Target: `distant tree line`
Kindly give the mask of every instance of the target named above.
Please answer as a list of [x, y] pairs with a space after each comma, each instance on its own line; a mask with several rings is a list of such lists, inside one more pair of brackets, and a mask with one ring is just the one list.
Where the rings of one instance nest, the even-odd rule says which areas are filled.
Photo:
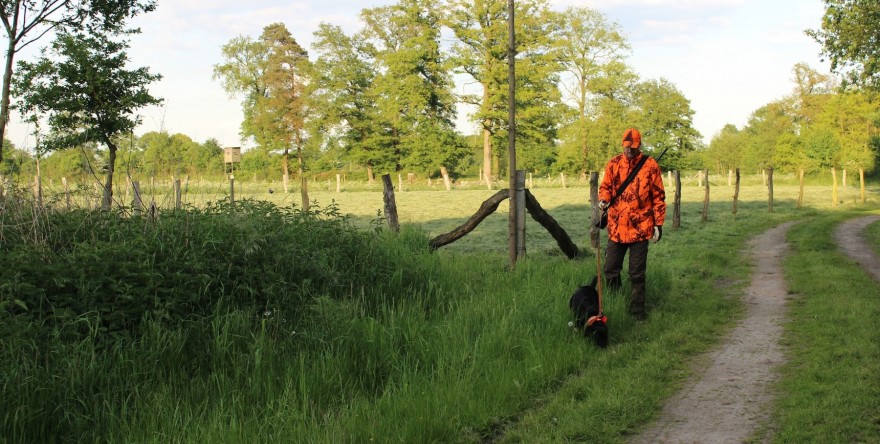
[[[225, 44], [213, 74], [230, 95], [239, 99], [244, 113], [239, 132], [253, 147], [245, 151], [236, 171], [265, 177], [287, 177], [293, 160], [299, 177], [344, 171], [373, 180], [378, 173], [409, 172], [429, 177], [481, 176], [499, 180], [507, 168], [507, 2], [502, 0], [400, 0], [397, 4], [361, 10], [362, 30], [350, 34], [337, 25], [321, 23], [310, 51], [300, 46], [283, 23], [269, 23], [257, 37], [241, 35]], [[878, 149], [878, 108], [869, 89], [853, 88], [860, 76], [849, 73], [844, 84], [801, 63], [794, 67], [795, 92], [756, 110], [742, 129], [729, 124], [705, 147], [693, 125], [690, 101], [666, 79], [641, 79], [626, 62], [630, 47], [618, 25], [596, 11], [582, 6], [553, 11], [546, 0], [516, 1], [517, 72], [517, 167], [532, 173], [581, 175], [600, 169], [608, 158], [619, 152], [619, 137], [627, 126], [639, 127], [648, 153], [670, 148], [661, 165], [666, 169], [739, 168], [755, 171], [771, 166], [781, 171], [845, 168], [874, 171]], [[109, 140], [118, 151], [119, 168], [137, 175], [224, 175], [222, 148], [214, 138], [199, 144], [184, 134], [152, 132], [138, 136], [116, 131]], [[91, 140], [72, 149], [55, 144], [28, 154], [7, 143], [0, 173], [31, 175], [39, 152], [43, 174], [77, 176], [106, 170], [112, 163], [102, 140]], [[455, 126], [456, 115], [466, 109], [476, 131], [460, 135]], [[817, 40], [831, 32], [810, 31]], [[462, 92], [456, 84], [470, 85]]]

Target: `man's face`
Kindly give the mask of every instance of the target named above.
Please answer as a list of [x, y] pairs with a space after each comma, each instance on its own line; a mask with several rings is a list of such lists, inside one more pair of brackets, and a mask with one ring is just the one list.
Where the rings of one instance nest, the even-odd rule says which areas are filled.
[[627, 158], [628, 159], [632, 159], [637, 156], [639, 152], [639, 148], [629, 148], [625, 147], [624, 149], [624, 153]]

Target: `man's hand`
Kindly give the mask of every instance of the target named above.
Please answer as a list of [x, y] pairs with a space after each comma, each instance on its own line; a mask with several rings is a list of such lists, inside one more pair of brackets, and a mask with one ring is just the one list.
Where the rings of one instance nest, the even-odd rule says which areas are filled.
[[662, 237], [662, 226], [655, 226], [654, 229], [654, 233], [652, 239], [654, 243], [659, 242]]
[[604, 201], [605, 200], [600, 200], [598, 203], [598, 208], [603, 211], [607, 209], [609, 205], [608, 202]]

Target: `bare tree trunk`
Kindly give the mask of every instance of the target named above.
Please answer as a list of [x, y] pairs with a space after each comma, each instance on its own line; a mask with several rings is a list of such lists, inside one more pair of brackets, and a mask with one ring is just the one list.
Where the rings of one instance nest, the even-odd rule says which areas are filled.
[[3, 161], [3, 154], [2, 143], [5, 137], [5, 131], [9, 117], [10, 94], [12, 73], [13, 73], [13, 62], [15, 54], [15, 40], [10, 38], [7, 45], [2, 88], [2, 99], [0, 99], [0, 161]]
[[[488, 189], [492, 190], [492, 156], [491, 135], [488, 129], [489, 122], [484, 120], [483, 137], [483, 176], [485, 181], [486, 179]], [[488, 91], [488, 87], [484, 85], [483, 88], [483, 104], [488, 103], [489, 92]]]
[[282, 185], [284, 193], [288, 193], [289, 175], [289, 149], [285, 147], [284, 153], [282, 159]]
[[102, 209], [109, 210], [112, 202], [112, 184], [116, 158], [117, 148], [112, 144], [108, 146], [109, 150], [108, 170], [103, 192]]
[[477, 212], [473, 215], [463, 224], [451, 231], [437, 236], [428, 243], [431, 250], [435, 250], [443, 246], [451, 243], [459, 239], [469, 233], [487, 217], [496, 211], [501, 202], [509, 198], [509, 189], [502, 189], [497, 192], [487, 200], [483, 202]]

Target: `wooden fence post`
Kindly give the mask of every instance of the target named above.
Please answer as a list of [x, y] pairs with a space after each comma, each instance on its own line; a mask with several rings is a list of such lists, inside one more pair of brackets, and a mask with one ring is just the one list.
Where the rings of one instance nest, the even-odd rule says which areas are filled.
[[302, 207], [303, 211], [309, 211], [310, 207], [310, 204], [308, 190], [308, 181], [305, 175], [300, 174], [301, 184], [300, 193], [301, 191], [301, 197]]
[[861, 204], [865, 204], [866, 202], [865, 176], [863, 167], [859, 167], [860, 187], [860, 200]]
[[64, 190], [66, 207], [66, 211], [70, 211], [71, 207], [71, 201], [70, 192], [68, 184], [66, 177], [62, 177], [62, 182]]
[[515, 195], [516, 201], [516, 214], [517, 246], [516, 253], [518, 260], [525, 258], [526, 251], [525, 240], [525, 218], [526, 210], [525, 187], [525, 170], [517, 170], [515, 173], [516, 191]]
[[336, 192], [339, 193], [341, 192], [341, 176], [340, 174], [336, 174]]
[[797, 204], [797, 208], [801, 208], [802, 207], [804, 192], [804, 169], [800, 167], [799, 172], [799, 191]]
[[591, 247], [596, 250], [599, 246], [600, 229], [596, 226], [596, 222], [599, 220], [600, 214], [598, 207], [598, 172], [592, 171], [589, 176], [590, 192], [590, 203], [591, 209], [590, 228], [589, 228]]
[[710, 195], [709, 172], [708, 168], [703, 172], [703, 176], [705, 181], [705, 192], [703, 205], [702, 218], [701, 217], [702, 222], [708, 222], [708, 215]]
[[735, 185], [733, 197], [732, 212], [734, 216], [737, 214], [737, 209], [738, 197], [740, 189], [740, 169], [736, 167], [735, 174]]
[[181, 199], [182, 195], [181, 191], [181, 180], [179, 179], [175, 179], [174, 183], [175, 205], [175, 209], [179, 210], [180, 208], [181, 210]]
[[564, 173], [560, 173], [562, 188], [565, 189], [566, 189], [566, 178]]
[[133, 195], [134, 195], [132, 204], [133, 210], [133, 215], [138, 215], [143, 209], [143, 200], [138, 180], [132, 182]]
[[769, 195], [768, 206], [769, 213], [773, 213], [773, 201], [774, 197], [773, 182], [773, 172], [774, 170], [771, 166], [768, 170], [768, 191]]
[[831, 169], [833, 181], [832, 184], [832, 201], [833, 199], [832, 205], [835, 209], [839, 205], [838, 190], [838, 181], [836, 171], [836, 167], [832, 167]]
[[681, 224], [680, 208], [681, 202], [681, 188], [680, 171], [675, 169], [673, 176], [674, 176], [675, 192], [673, 212], [673, 228], [676, 229], [680, 228]]
[[384, 203], [384, 215], [391, 231], [395, 232], [399, 232], [399, 224], [393, 185], [390, 174], [384, 174], [382, 177], [384, 189], [383, 197]]
[[234, 204], [235, 200], [234, 187], [234, 175], [230, 174], [229, 178], [230, 198], [230, 204]]

